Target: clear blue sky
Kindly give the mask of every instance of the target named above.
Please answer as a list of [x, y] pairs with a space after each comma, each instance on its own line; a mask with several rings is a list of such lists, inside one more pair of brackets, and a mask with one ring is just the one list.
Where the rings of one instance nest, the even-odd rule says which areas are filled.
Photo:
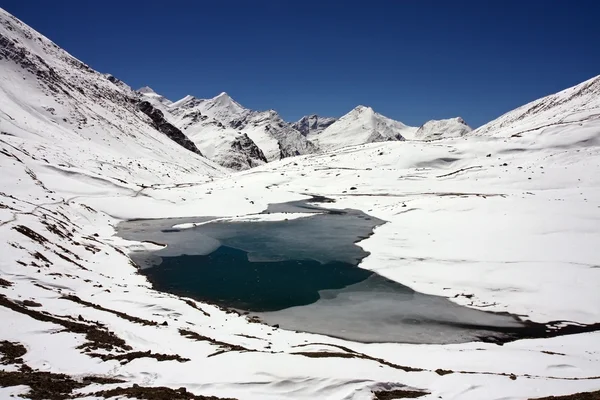
[[330, 1], [300, 0], [240, 1], [124, 0], [82, 1], [2, 0], [1, 6], [97, 70], [111, 73], [136, 88], [147, 85], [174, 100], [188, 94], [211, 98], [224, 90], [245, 106], [254, 109], [276, 109], [286, 120], [294, 120], [306, 114], [315, 113], [328, 116], [340, 116], [359, 104], [372, 106], [378, 112], [411, 125], [421, 125], [425, 120], [461, 116], [472, 126], [478, 126], [518, 106], [600, 74], [600, 1], [504, 0], [445, 1], [411, 0]]

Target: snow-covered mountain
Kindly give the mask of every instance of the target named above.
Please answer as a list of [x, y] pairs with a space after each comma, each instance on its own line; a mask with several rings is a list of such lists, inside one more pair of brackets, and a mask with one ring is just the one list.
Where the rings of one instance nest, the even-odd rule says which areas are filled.
[[496, 135], [500, 132], [507, 136], [517, 135], [547, 126], [566, 124], [589, 120], [600, 116], [600, 76], [596, 76], [575, 86], [531, 102], [507, 113], [473, 131], [473, 135], [485, 135], [492, 134]]
[[427, 140], [433, 140], [443, 138], [460, 137], [472, 131], [472, 129], [460, 116], [455, 118], [436, 120], [431, 120], [422, 125], [414, 134], [414, 139]]
[[[193, 96], [187, 96], [182, 99], [171, 104], [168, 109], [174, 116], [195, 115], [200, 115], [212, 118], [226, 128], [230, 128], [245, 135], [257, 145], [269, 162], [292, 156], [313, 153], [318, 149], [311, 143], [298, 131], [280, 117], [278, 113], [273, 110], [263, 111], [253, 111], [242, 106], [230, 97], [227, 93], [224, 92], [213, 98], [209, 99], [199, 99]], [[197, 144], [202, 140], [200, 136], [194, 136], [198, 138]]]
[[329, 150], [338, 149], [343, 147], [376, 142], [404, 140], [404, 134], [411, 135], [417, 128], [407, 126], [401, 122], [393, 120], [375, 112], [372, 108], [363, 106], [358, 106], [342, 117], [318, 134], [310, 135], [307, 137], [322, 150]]
[[318, 134], [338, 120], [337, 118], [329, 117], [322, 117], [314, 114], [303, 117], [299, 120], [291, 125], [295, 129], [297, 130], [305, 136], [313, 136]]
[[167, 115], [169, 120], [190, 138], [200, 150], [204, 156], [225, 167], [237, 170], [243, 170], [264, 164], [267, 160], [262, 151], [246, 134], [232, 128], [214, 117], [220, 118], [221, 116], [228, 115], [228, 110], [235, 113], [236, 103], [232, 101], [228, 104], [224, 104], [226, 99], [221, 95], [217, 97], [214, 106], [202, 111], [196, 107], [201, 101], [189, 96], [174, 103], [146, 86], [138, 91], [140, 97], [153, 105]]

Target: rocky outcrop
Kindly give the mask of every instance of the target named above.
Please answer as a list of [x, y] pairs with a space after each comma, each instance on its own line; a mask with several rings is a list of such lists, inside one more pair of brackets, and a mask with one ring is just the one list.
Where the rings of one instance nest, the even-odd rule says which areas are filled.
[[[255, 167], [267, 162], [267, 160], [262, 150], [245, 134], [241, 134], [231, 143], [231, 148], [236, 152], [246, 156], [245, 160], [246, 164], [242, 165], [239, 160], [232, 161], [229, 165], [225, 165], [226, 167], [241, 170]], [[260, 159], [260, 162], [255, 161]]]
[[155, 108], [147, 101], [143, 101], [138, 104], [138, 109], [148, 116], [152, 121], [155, 128], [162, 133], [181, 146], [201, 156], [203, 155], [193, 142], [180, 130], [168, 122], [161, 111]]
[[322, 117], [313, 114], [313, 115], [304, 116], [299, 120], [291, 125], [295, 129], [299, 131], [302, 135], [306, 136], [311, 135], [315, 135], [319, 133], [334, 123], [338, 119], [327, 117]]
[[273, 110], [259, 112], [255, 111], [248, 111], [242, 117], [232, 120], [229, 124], [231, 128], [247, 133], [257, 143], [265, 143], [265, 138], [272, 143], [270, 146], [264, 144], [260, 147], [265, 154], [267, 160], [272, 161], [289, 157], [313, 153], [317, 152], [317, 147], [298, 131], [280, 117], [278, 113]]

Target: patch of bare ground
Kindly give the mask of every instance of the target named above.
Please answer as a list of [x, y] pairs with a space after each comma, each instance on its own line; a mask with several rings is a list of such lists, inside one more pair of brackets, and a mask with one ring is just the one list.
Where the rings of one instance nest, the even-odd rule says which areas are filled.
[[115, 360], [121, 362], [121, 364], [127, 364], [135, 359], [146, 358], [152, 358], [158, 361], [168, 361], [175, 360], [181, 362], [186, 362], [191, 360], [176, 354], [174, 355], [169, 354], [153, 353], [149, 350], [145, 352], [139, 351], [120, 354], [108, 354], [92, 353], [88, 353], [89, 356], [99, 358], [105, 361]]
[[585, 392], [562, 396], [553, 396], [541, 398], [531, 399], [529, 400], [600, 400], [600, 391], [595, 391], [593, 392]]
[[4, 341], [0, 341], [0, 364], [6, 365], [11, 364], [19, 364], [23, 363], [22, 356], [26, 354], [27, 350], [22, 344], [15, 342]]
[[20, 371], [0, 371], [0, 387], [7, 387], [24, 385], [30, 387], [30, 391], [21, 396], [33, 400], [61, 400], [74, 398], [72, 394], [73, 390], [85, 387], [93, 383], [122, 383], [122, 380], [100, 377], [85, 377], [80, 382], [65, 374], [58, 374], [47, 372], [34, 371], [25, 365], [23, 365]]
[[219, 341], [215, 339], [205, 336], [199, 334], [193, 331], [185, 329], [179, 329], [180, 335], [189, 339], [197, 341], [205, 341], [217, 346], [221, 349], [220, 351], [211, 355], [212, 356], [224, 353], [230, 351], [255, 351], [242, 346]]
[[44, 312], [31, 309], [10, 300], [4, 295], [0, 294], [0, 306], [10, 309], [14, 311], [28, 316], [39, 321], [53, 323], [64, 327], [66, 331], [85, 335], [87, 342], [78, 347], [84, 351], [91, 350], [101, 349], [108, 350], [131, 350], [132, 348], [122, 339], [118, 337], [103, 326], [99, 324], [86, 324], [63, 319]]
[[33, 400], [56, 400], [71, 399], [77, 397], [72, 394], [73, 390], [85, 387], [91, 384], [109, 384], [124, 383], [125, 381], [113, 378], [98, 376], [87, 376], [77, 380], [65, 374], [58, 374], [45, 371], [43, 372], [34, 370], [22, 361], [21, 357], [27, 353], [26, 347], [19, 343], [15, 342], [2, 341], [0, 344], [1, 363], [6, 365], [11, 364], [20, 366], [19, 371], [0, 371], [0, 387], [9, 387], [25, 385], [29, 387], [29, 391], [21, 396]]
[[0, 287], [8, 288], [9, 287], [13, 285], [10, 281], [0, 278]]
[[429, 394], [431, 393], [421, 391], [405, 390], [399, 389], [401, 390], [381, 391], [374, 391], [373, 394], [374, 395], [373, 400], [386, 400], [401, 399], [418, 398]]
[[205, 316], [210, 317], [211, 315], [207, 312], [198, 306], [197, 303], [190, 299], [184, 299], [185, 303], [191, 307], [203, 313]]
[[353, 350], [344, 346], [321, 343], [307, 343], [299, 345], [295, 347], [304, 347], [314, 345], [322, 345], [334, 347], [342, 350], [345, 352], [328, 352], [324, 351], [314, 352], [296, 352], [291, 354], [314, 358], [326, 358], [330, 357], [347, 358], [359, 358], [374, 361], [392, 368], [402, 370], [408, 372], [420, 372], [424, 371], [423, 369], [399, 365], [390, 362], [383, 359], [369, 356], [365, 354], [356, 352]]
[[118, 311], [106, 308], [102, 306], [83, 300], [78, 297], [74, 295], [67, 295], [60, 298], [78, 303], [95, 309], [111, 313], [131, 322], [138, 323], [143, 325], [152, 326], [156, 326], [159, 324], [155, 321], [152, 321], [129, 315], [125, 313]]
[[99, 397], [110, 398], [116, 397], [133, 398], [141, 400], [162, 400], [166, 399], [173, 400], [237, 400], [232, 398], [221, 398], [213, 396], [208, 396], [196, 395], [187, 391], [186, 388], [173, 389], [165, 387], [145, 387], [134, 385], [132, 387], [122, 388], [120, 387], [113, 389], [93, 393], [93, 396]]

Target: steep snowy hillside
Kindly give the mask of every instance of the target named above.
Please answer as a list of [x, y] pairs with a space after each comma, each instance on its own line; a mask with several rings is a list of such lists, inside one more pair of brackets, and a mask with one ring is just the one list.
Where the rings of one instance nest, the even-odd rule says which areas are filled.
[[273, 110], [265, 111], [253, 111], [245, 108], [231, 98], [228, 94], [224, 92], [211, 99], [199, 99], [192, 96], [187, 96], [169, 106], [172, 114], [177, 116], [188, 115], [200, 115], [210, 117], [225, 127], [230, 128], [247, 135], [260, 149], [268, 162], [291, 156], [313, 153], [317, 149], [302, 134], [293, 128], [286, 122]]
[[343, 147], [385, 141], [391, 141], [404, 140], [403, 134], [411, 135], [417, 128], [409, 127], [400, 122], [388, 118], [380, 114], [375, 112], [372, 108], [363, 106], [358, 106], [321, 132], [308, 135], [308, 139], [317, 145], [321, 150], [329, 150], [338, 149]]
[[[245, 134], [225, 125], [220, 121], [209, 115], [211, 110], [218, 116], [225, 113], [229, 107], [221, 102], [223, 108], [211, 107], [207, 113], [206, 109], [204, 113], [196, 108], [197, 103], [196, 99], [189, 97], [175, 103], [156, 93], [151, 89], [147, 87], [137, 91], [140, 97], [149, 102], [164, 113], [172, 123], [184, 132], [195, 144], [207, 158], [227, 168], [242, 170], [262, 165], [267, 161], [261, 149]], [[236, 103], [231, 102], [229, 106], [235, 107]]]
[[299, 120], [291, 125], [295, 129], [297, 130], [305, 136], [309, 135], [314, 135], [318, 134], [338, 120], [336, 118], [328, 117], [322, 117], [313, 114], [313, 115], [304, 116]]
[[[18, 150], [27, 144], [27, 151], [30, 156], [47, 163], [46, 169], [58, 169], [67, 174], [83, 169], [88, 173], [101, 175], [106, 179], [127, 180], [132, 177], [170, 180], [178, 175], [187, 176], [194, 170], [198, 177], [223, 174], [221, 168], [199, 156], [200, 152], [181, 132], [159, 118], [154, 120], [139, 108], [140, 103], [129, 87], [110, 75], [100, 74], [62, 50], [52, 42], [3, 11], [0, 15], [0, 94], [2, 143]], [[178, 163], [182, 159], [188, 160], [185, 164]]]
[[439, 120], [432, 120], [427, 122], [420, 127], [418, 129], [414, 134], [414, 139], [425, 140], [432, 140], [444, 138], [460, 137], [472, 131], [472, 129], [460, 116], [455, 118]]
[[498, 135], [500, 131], [502, 135], [507, 136], [517, 135], [543, 127], [584, 121], [596, 118], [600, 115], [600, 75], [572, 87], [529, 103], [505, 114], [473, 131], [473, 135], [486, 135], [490, 134]]

